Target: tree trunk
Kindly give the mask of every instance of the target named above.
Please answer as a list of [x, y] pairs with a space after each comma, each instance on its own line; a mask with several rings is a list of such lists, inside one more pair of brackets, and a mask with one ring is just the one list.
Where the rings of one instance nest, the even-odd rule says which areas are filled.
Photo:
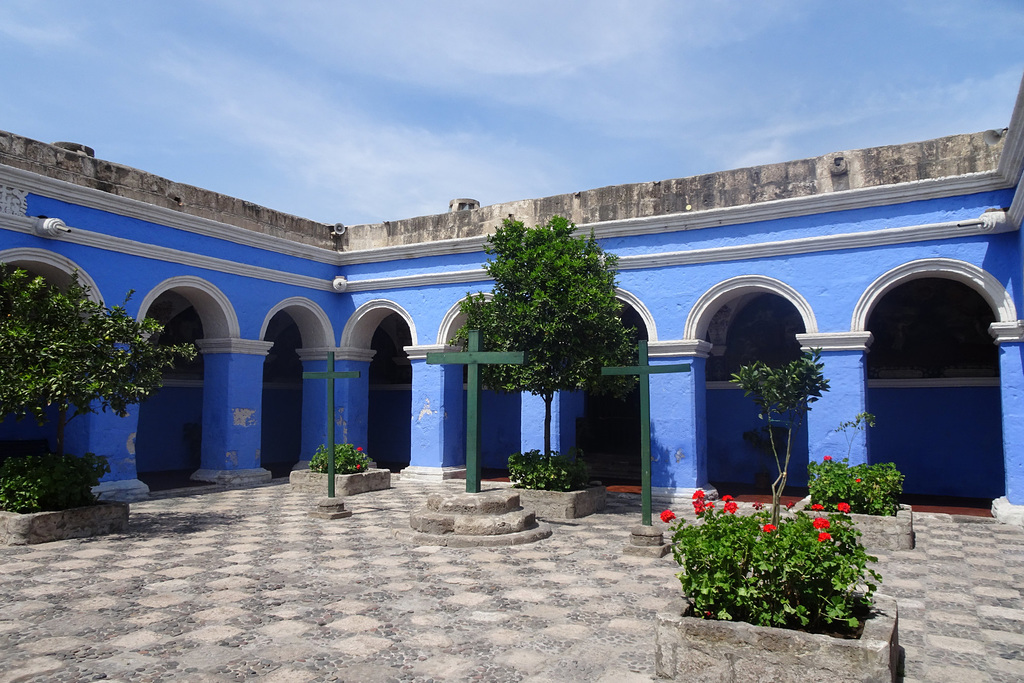
[[551, 413], [553, 397], [553, 393], [549, 393], [547, 394], [541, 394], [545, 404], [544, 437], [544, 456], [550, 456], [551, 452]]

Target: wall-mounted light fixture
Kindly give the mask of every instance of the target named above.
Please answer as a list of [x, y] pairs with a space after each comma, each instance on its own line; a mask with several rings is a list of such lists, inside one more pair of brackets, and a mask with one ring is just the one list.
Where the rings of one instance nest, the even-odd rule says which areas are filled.
[[343, 276], [336, 276], [333, 280], [332, 285], [333, 289], [338, 292], [344, 292], [347, 288], [347, 278]]

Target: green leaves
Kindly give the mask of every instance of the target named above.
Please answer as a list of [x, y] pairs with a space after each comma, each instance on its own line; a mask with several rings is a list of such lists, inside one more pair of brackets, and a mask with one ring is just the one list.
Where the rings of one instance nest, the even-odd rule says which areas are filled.
[[156, 346], [147, 340], [162, 329], [158, 322], [148, 318], [138, 322], [121, 306], [107, 307], [90, 299], [88, 288], [78, 283], [77, 274], [63, 291], [39, 277], [33, 278], [25, 271], [0, 264], [0, 414], [33, 415], [41, 424], [47, 420], [49, 406], [55, 406], [58, 416], [58, 450], [62, 450], [63, 425], [66, 420], [83, 413], [109, 409], [123, 417], [129, 407], [155, 392], [161, 384], [162, 370], [173, 365], [175, 359], [195, 357], [192, 345]]
[[569, 455], [561, 455], [553, 451], [550, 456], [541, 454], [537, 449], [523, 453], [510, 454], [508, 462], [509, 477], [516, 488], [557, 491], [570, 491], [586, 488], [589, 482], [588, 471], [579, 451], [574, 449]]
[[81, 457], [66, 455], [54, 455], [15, 457], [6, 460], [0, 470], [0, 509], [18, 513], [27, 513], [75, 508], [93, 504], [96, 500], [91, 490], [110, 469], [105, 458], [88, 453]]
[[[370, 466], [370, 459], [361, 447], [357, 447], [351, 444], [335, 444], [335, 475], [360, 473], [368, 471]], [[326, 445], [322, 445], [318, 447], [310, 461], [309, 468], [311, 472], [327, 473], [329, 464]]]
[[822, 462], [812, 462], [808, 464], [808, 487], [812, 503], [823, 504], [828, 510], [835, 510], [840, 503], [846, 503], [851, 506], [849, 512], [883, 516], [895, 516], [899, 510], [899, 497], [902, 493], [904, 475], [898, 471], [894, 463], [859, 464], [852, 467], [848, 466], [848, 458], [840, 461], [829, 459]]

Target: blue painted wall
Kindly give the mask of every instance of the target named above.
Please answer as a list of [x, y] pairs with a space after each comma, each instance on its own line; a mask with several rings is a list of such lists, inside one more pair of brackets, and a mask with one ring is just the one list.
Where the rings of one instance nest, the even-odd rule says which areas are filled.
[[994, 498], [1003, 495], [1005, 486], [1001, 434], [1000, 392], [998, 387], [959, 387], [955, 388], [868, 388], [869, 411], [876, 415], [876, 427], [868, 429], [870, 462], [893, 462], [905, 476], [904, 492], [971, 497]]

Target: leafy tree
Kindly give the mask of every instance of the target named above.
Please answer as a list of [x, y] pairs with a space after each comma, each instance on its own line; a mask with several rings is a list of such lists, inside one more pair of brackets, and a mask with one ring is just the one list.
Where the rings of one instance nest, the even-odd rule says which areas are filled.
[[509, 392], [524, 391], [541, 396], [545, 402], [544, 453], [551, 454], [551, 406], [555, 392], [582, 390], [624, 396], [636, 381], [630, 377], [600, 377], [601, 366], [630, 364], [635, 356], [629, 333], [619, 318], [621, 304], [614, 295], [617, 256], [604, 252], [593, 237], [574, 236], [575, 225], [565, 218], [556, 215], [545, 224], [527, 229], [521, 221], [509, 219], [489, 238], [485, 251], [491, 256], [485, 267], [495, 284], [490, 299], [485, 294], [469, 295], [460, 308], [468, 316], [455, 341], [465, 343], [469, 329], [480, 329], [487, 351], [526, 351], [526, 362], [522, 365], [485, 365], [482, 379], [492, 389]]
[[759, 418], [767, 421], [770, 427], [783, 427], [785, 435], [784, 456], [781, 457], [776, 428], [767, 430], [778, 473], [777, 477], [772, 484], [772, 524], [779, 525], [780, 499], [786, 484], [794, 434], [799, 429], [812, 403], [818, 400], [823, 392], [829, 390], [829, 383], [822, 373], [824, 365], [820, 360], [820, 348], [804, 353], [801, 357], [780, 368], [771, 368], [761, 361], [740, 367], [730, 380], [744, 390], [746, 396], [751, 397], [759, 409]]
[[126, 416], [128, 407], [151, 395], [161, 386], [162, 370], [173, 365], [176, 358], [192, 358], [196, 354], [192, 345], [159, 346], [147, 340], [163, 328], [155, 319], [135, 320], [122, 305], [110, 308], [89, 299], [89, 291], [73, 273], [70, 285], [62, 290], [50, 285], [41, 277], [32, 278], [26, 271], [0, 264], [0, 416], [14, 413], [19, 419], [31, 414], [41, 425], [47, 421], [49, 406], [56, 407], [57, 454], [63, 455], [65, 426], [69, 420], [81, 414], [110, 409], [119, 416]]

